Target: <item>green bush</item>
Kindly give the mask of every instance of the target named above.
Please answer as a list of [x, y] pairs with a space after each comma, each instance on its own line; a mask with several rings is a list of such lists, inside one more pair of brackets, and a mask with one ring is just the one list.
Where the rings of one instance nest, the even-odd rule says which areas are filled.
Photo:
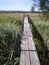
[[[3, 64], [10, 65], [15, 65], [19, 63], [20, 51], [20, 47], [21, 39], [20, 41], [21, 35], [21, 29], [20, 25], [15, 26], [17, 25], [14, 23], [3, 23], [1, 24], [0, 25], [0, 65], [5, 65]], [[19, 36], [18, 37], [18, 35], [19, 35]]]
[[41, 19], [35, 20], [34, 25], [35, 23], [35, 25], [38, 29], [42, 36], [44, 40], [46, 40], [48, 48], [49, 50], [49, 41], [48, 43], [49, 39], [49, 20], [47, 21], [43, 21]]

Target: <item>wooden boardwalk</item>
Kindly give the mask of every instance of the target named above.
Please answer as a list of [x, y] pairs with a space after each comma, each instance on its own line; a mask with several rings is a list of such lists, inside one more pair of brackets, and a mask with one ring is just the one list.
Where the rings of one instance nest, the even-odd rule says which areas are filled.
[[28, 18], [26, 16], [24, 19], [24, 29], [22, 38], [21, 51], [20, 64], [21, 65], [40, 65], [40, 64], [36, 50], [33, 40], [31, 31], [30, 26], [28, 22]]

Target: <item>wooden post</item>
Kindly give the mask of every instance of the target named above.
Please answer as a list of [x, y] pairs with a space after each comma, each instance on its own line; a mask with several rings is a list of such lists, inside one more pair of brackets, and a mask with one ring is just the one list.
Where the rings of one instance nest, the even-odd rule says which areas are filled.
[[46, 58], [46, 43], [44, 41], [44, 47], [43, 56], [42, 65], [47, 65], [45, 64]]

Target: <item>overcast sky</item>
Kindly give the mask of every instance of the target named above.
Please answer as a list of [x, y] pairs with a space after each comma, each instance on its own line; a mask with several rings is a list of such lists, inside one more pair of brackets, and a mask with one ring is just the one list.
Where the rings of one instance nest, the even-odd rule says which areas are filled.
[[[33, 4], [33, 1], [31, 0], [0, 0], [0, 10], [15, 10], [26, 11], [30, 11]], [[36, 9], [37, 11], [37, 8]]]

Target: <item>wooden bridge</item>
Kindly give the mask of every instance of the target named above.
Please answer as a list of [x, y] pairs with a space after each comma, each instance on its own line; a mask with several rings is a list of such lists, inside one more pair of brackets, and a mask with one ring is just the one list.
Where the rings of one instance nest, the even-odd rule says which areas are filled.
[[23, 34], [22, 38], [21, 51], [20, 64], [21, 65], [40, 65], [40, 64], [37, 53], [33, 39], [33, 36], [31, 32], [30, 26], [28, 22], [28, 18], [26, 16], [24, 19], [24, 23]]

